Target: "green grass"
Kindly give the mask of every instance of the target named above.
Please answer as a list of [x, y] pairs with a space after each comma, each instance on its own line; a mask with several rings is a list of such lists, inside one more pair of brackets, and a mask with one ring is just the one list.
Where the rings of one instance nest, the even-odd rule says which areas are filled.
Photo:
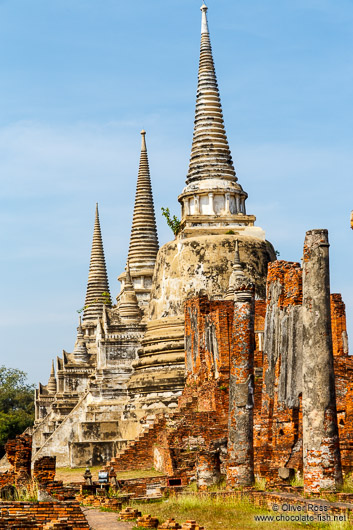
[[189, 519], [194, 519], [199, 524], [204, 526], [206, 530], [233, 530], [238, 527], [244, 530], [250, 530], [269, 527], [284, 530], [289, 530], [301, 528], [305, 526], [312, 529], [349, 530], [352, 527], [350, 523], [335, 523], [325, 524], [313, 523], [309, 524], [278, 521], [268, 522], [256, 522], [254, 519], [255, 515], [269, 515], [276, 516], [279, 512], [272, 512], [255, 506], [250, 502], [246, 500], [238, 500], [227, 497], [225, 498], [218, 497], [214, 498], [206, 497], [199, 497], [191, 495], [171, 497], [167, 500], [157, 503], [147, 505], [134, 503], [134, 507], [139, 509], [144, 514], [150, 514], [155, 517], [158, 517], [161, 522], [173, 517], [180, 524]]
[[256, 477], [255, 480], [254, 488], [257, 490], [264, 491], [267, 489], [267, 485], [266, 480], [265, 478]]
[[[83, 474], [87, 468], [85, 467], [79, 467], [75, 468], [67, 467], [57, 467], [56, 470], [57, 473], [61, 472], [68, 473], [81, 473]], [[101, 470], [103, 466], [94, 466], [89, 468], [92, 474], [95, 472], [97, 473]]]
[[304, 487], [304, 481], [302, 476], [297, 472], [294, 479], [290, 482], [291, 486], [296, 487]]
[[15, 496], [15, 500], [18, 501], [22, 501], [26, 502], [37, 503], [38, 501], [38, 487], [36, 483], [33, 480], [25, 486], [14, 488], [16, 489]]
[[344, 479], [343, 484], [339, 491], [343, 493], [353, 493], [353, 474], [349, 474], [344, 477]]
[[122, 472], [117, 472], [117, 479], [131, 479], [138, 478], [153, 477], [164, 476], [165, 474], [158, 471], [154, 469], [151, 469], [147, 470], [138, 470]]
[[[165, 474], [153, 469], [146, 470], [135, 470], [131, 471], [117, 472], [117, 479], [127, 480], [128, 479], [163, 476]], [[83, 475], [86, 469], [87, 468], [75, 468], [63, 467], [56, 470], [58, 477], [60, 476], [61, 472], [74, 475]], [[98, 472], [102, 469], [103, 466], [94, 466], [89, 468], [93, 476], [98, 476]]]

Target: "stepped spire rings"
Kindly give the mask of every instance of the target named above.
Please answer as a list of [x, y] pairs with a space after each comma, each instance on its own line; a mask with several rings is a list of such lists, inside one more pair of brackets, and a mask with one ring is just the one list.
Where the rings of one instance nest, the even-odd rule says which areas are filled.
[[132, 272], [143, 269], [154, 269], [156, 256], [159, 249], [151, 184], [146, 142], [146, 130], [141, 130], [141, 151], [139, 167], [131, 233], [128, 257], [130, 267]]
[[110, 305], [110, 294], [107, 274], [103, 247], [98, 208], [98, 204], [96, 204], [95, 218], [93, 238], [89, 271], [83, 319], [84, 321], [91, 320], [91, 321], [96, 320], [101, 317], [104, 303]]
[[[146, 141], [146, 130], [141, 130], [141, 149], [133, 215], [128, 257], [131, 281], [133, 287], [140, 307], [146, 307], [149, 301], [156, 258], [159, 247], [153, 200]], [[126, 270], [118, 278], [122, 285], [121, 291], [117, 297], [118, 303], [123, 292], [126, 279]]]
[[247, 194], [238, 182], [233, 162], [225, 128], [220, 96], [215, 69], [210, 38], [207, 15], [208, 8], [204, 3], [201, 7], [202, 16], [201, 21], [201, 38], [194, 128], [190, 160], [186, 181], [186, 185], [178, 199], [182, 207], [181, 233], [186, 236], [203, 228], [209, 232], [211, 228], [223, 233], [231, 228], [250, 227], [254, 225], [255, 217], [246, 215], [245, 202], [247, 198]]

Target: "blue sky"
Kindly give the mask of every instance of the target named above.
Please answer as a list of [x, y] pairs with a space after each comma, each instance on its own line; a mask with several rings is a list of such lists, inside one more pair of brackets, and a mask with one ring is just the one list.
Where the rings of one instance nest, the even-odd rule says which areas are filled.
[[[47, 382], [51, 360], [63, 350], [71, 351], [75, 340], [78, 309], [84, 305], [95, 205], [98, 200], [112, 297], [119, 292], [117, 277], [123, 269], [127, 253], [140, 147], [140, 129], [146, 130], [160, 242], [165, 244], [172, 236], [159, 212], [162, 205], [179, 215], [177, 197], [185, 182], [192, 137], [200, 36], [200, 0], [161, 1], [81, 0], [0, 0], [0, 245], [0, 331], [2, 335], [0, 363], [27, 371], [31, 382]], [[353, 333], [353, 280], [351, 272], [352, 240], [349, 217], [352, 204], [353, 141], [353, 3], [348, 0], [236, 0], [209, 0], [209, 25], [227, 132], [240, 184], [248, 191], [247, 211], [253, 215], [283, 259], [300, 261], [306, 229], [328, 228], [331, 242], [331, 292], [341, 292], [347, 305], [350, 338]]]

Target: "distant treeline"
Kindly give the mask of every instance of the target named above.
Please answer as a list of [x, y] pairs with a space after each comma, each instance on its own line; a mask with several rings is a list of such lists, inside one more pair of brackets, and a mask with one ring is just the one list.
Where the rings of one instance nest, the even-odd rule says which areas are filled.
[[34, 385], [27, 384], [27, 374], [20, 370], [0, 366], [0, 458], [5, 454], [4, 447], [7, 440], [14, 438], [17, 434], [21, 434], [27, 427], [32, 425], [34, 420]]

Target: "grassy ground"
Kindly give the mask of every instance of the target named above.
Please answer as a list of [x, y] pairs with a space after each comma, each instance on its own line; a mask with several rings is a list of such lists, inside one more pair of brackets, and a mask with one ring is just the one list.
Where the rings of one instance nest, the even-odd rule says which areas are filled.
[[[227, 498], [223, 499], [219, 498], [214, 499], [206, 498], [199, 498], [191, 495], [187, 496], [173, 497], [165, 501], [156, 503], [140, 504], [133, 504], [144, 514], [150, 514], [153, 516], [158, 517], [161, 522], [173, 517], [177, 522], [182, 523], [189, 519], [196, 520], [198, 524], [203, 525], [206, 530], [233, 530], [237, 528], [244, 530], [250, 530], [269, 527], [284, 530], [289, 530], [301, 528], [305, 526], [311, 529], [347, 530], [352, 528], [350, 523], [341, 524], [337, 523], [324, 524], [312, 523], [308, 524], [304, 523], [293, 523], [281, 521], [255, 522], [255, 516], [264, 515], [276, 516], [281, 514], [277, 512], [271, 512], [255, 507], [252, 503], [245, 501], [239, 501]], [[297, 515], [292, 513], [287, 515]]]
[[[62, 468], [56, 468], [56, 480], [61, 480], [65, 483], [81, 481], [83, 480], [83, 476], [86, 468], [73, 468], [66, 467]], [[131, 479], [138, 478], [159, 476], [163, 475], [163, 474], [153, 469], [149, 470], [140, 470], [121, 472], [117, 472], [117, 479]], [[98, 472], [101, 470], [102, 466], [95, 466], [90, 468], [92, 475], [93, 480], [98, 480]]]

